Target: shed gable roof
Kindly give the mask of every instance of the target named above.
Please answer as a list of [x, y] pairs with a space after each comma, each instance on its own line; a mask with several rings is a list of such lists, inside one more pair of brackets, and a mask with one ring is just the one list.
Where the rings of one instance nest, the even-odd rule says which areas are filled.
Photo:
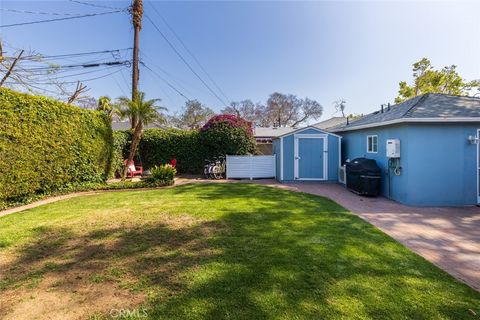
[[283, 134], [275, 138], [281, 138], [289, 135], [296, 134], [300, 133], [307, 130], [312, 129], [321, 133], [328, 135], [330, 135], [341, 138], [340, 136], [331, 132], [318, 128], [314, 126], [308, 126], [306, 127], [300, 128], [291, 132]]

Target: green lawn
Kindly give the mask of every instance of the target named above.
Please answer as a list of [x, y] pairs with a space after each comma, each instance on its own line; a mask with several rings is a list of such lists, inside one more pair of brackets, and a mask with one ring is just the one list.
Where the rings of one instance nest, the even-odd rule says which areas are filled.
[[[113, 315], [111, 309], [128, 309], [130, 317], [158, 319], [453, 319], [480, 319], [480, 294], [461, 283], [330, 200], [320, 197], [251, 184], [196, 184], [152, 191], [125, 191], [73, 198], [0, 218], [0, 302], [0, 317], [22, 318], [33, 307], [41, 317], [63, 314], [71, 318], [78, 317], [107, 318]], [[60, 308], [68, 302], [68, 308]]]

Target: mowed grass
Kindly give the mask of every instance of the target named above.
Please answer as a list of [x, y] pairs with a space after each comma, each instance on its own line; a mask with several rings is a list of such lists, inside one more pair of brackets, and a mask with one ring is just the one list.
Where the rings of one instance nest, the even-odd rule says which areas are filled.
[[[193, 184], [153, 191], [128, 191], [73, 198], [0, 218], [0, 295], [3, 305], [0, 316], [12, 317], [23, 314], [26, 308], [37, 309], [37, 316], [48, 318], [52, 316], [106, 318], [118, 315], [118, 308], [129, 310], [128, 318], [175, 319], [480, 319], [480, 294], [455, 279], [335, 203], [325, 198], [252, 184]], [[57, 298], [62, 299], [57, 305], [51, 301]], [[77, 308], [84, 311], [72, 315]], [[68, 309], [59, 307], [68, 303]]]

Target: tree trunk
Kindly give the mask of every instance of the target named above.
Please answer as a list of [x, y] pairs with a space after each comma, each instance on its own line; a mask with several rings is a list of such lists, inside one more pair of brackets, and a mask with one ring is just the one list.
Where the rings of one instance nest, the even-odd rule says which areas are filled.
[[136, 126], [133, 134], [132, 141], [130, 148], [129, 154], [126, 165], [125, 165], [122, 177], [122, 181], [123, 181], [127, 178], [126, 177], [128, 170], [129, 163], [133, 160], [137, 150], [137, 148], [141, 138], [143, 130], [143, 124], [139, 121]]

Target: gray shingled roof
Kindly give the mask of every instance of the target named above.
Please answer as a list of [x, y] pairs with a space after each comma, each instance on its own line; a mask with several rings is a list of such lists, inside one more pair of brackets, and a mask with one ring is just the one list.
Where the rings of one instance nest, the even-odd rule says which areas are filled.
[[385, 122], [404, 119], [407, 123], [409, 119], [436, 118], [440, 120], [447, 118], [451, 119], [460, 118], [472, 118], [479, 117], [480, 123], [480, 98], [429, 93], [411, 99], [399, 104], [391, 106], [389, 111], [385, 106], [383, 114], [380, 110], [367, 115], [357, 120], [352, 121], [347, 125], [341, 125], [330, 129], [335, 132], [351, 130], [361, 126], [370, 125], [380, 125]]
[[320, 129], [327, 130], [331, 128], [336, 127], [340, 125], [346, 124], [346, 118], [344, 117], [332, 117], [332, 118], [322, 121], [312, 125], [312, 126]]
[[296, 130], [299, 128], [285, 127], [255, 127], [254, 130], [254, 136], [258, 138], [259, 137], [265, 137], [274, 138]]

